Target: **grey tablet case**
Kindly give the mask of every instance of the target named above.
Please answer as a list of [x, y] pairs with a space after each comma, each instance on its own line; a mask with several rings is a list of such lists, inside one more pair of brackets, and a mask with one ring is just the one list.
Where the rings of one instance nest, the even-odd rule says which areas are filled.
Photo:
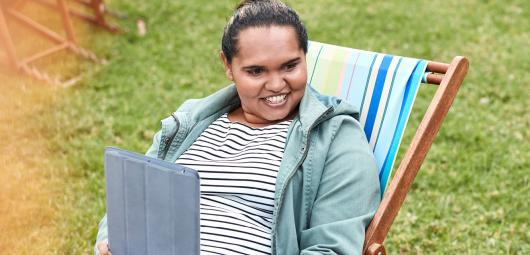
[[200, 193], [199, 176], [195, 170], [153, 158], [119, 149], [108, 147], [105, 152], [105, 170], [106, 180], [109, 245], [113, 255], [132, 255], [136, 254], [149, 255], [170, 255], [183, 254], [188, 255], [199, 254], [200, 231], [199, 226], [199, 201]]

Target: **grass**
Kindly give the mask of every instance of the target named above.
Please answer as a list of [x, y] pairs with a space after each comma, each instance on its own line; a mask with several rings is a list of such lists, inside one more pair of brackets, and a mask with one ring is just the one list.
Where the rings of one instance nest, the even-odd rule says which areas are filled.
[[[387, 252], [404, 254], [528, 254], [530, 250], [529, 209], [530, 193], [529, 176], [530, 101], [528, 91], [530, 63], [530, 34], [528, 4], [524, 1], [411, 1], [346, 1], [324, 0], [306, 1], [286, 1], [299, 12], [308, 29], [310, 39], [350, 47], [447, 62], [455, 55], [466, 55], [471, 61], [470, 71], [386, 240]], [[53, 194], [49, 199], [55, 212], [53, 223], [56, 230], [47, 243], [52, 254], [90, 254], [97, 229], [97, 222], [104, 212], [104, 182], [102, 156], [104, 147], [111, 145], [141, 152], [147, 149], [161, 119], [167, 116], [188, 98], [203, 97], [228, 84], [217, 56], [222, 28], [237, 1], [169, 1], [114, 0], [109, 2], [111, 8], [125, 12], [131, 18], [120, 23], [132, 32], [114, 36], [92, 29], [94, 35], [86, 38], [85, 44], [110, 62], [74, 88], [52, 91], [49, 104], [26, 123], [37, 129], [49, 147], [48, 171], [43, 178]], [[425, 87], [420, 91], [404, 142], [406, 146], [436, 88]], [[134, 17], [146, 20], [148, 32], [144, 38], [134, 34]], [[2, 79], [16, 85], [34, 83], [25, 79], [2, 76]], [[27, 85], [34, 90], [37, 85]]]

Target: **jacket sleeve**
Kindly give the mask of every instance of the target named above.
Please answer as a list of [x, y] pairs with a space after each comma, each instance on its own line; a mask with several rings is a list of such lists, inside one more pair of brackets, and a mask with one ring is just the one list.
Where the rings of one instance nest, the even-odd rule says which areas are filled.
[[[94, 247], [94, 253], [95, 255], [99, 255], [99, 252], [97, 248], [97, 243], [103, 241], [108, 240], [108, 232], [107, 215], [105, 214], [103, 218], [101, 220], [99, 224], [97, 237], [96, 239], [96, 243]], [[161, 131], [158, 131], [154, 136], [153, 141], [149, 149], [147, 150], [146, 155], [150, 157], [157, 158], [158, 150], [160, 142], [161, 136]]]
[[153, 140], [153, 141], [150, 147], [145, 154], [145, 155], [153, 158], [157, 158], [158, 156], [158, 152], [161, 139], [161, 131], [159, 131], [154, 135]]
[[99, 251], [97, 248], [97, 243], [101, 242], [102, 241], [107, 241], [108, 239], [107, 217], [106, 213], [103, 218], [100, 220], [98, 233], [96, 239], [96, 243], [94, 247], [94, 253], [95, 255], [99, 255]]
[[310, 211], [309, 228], [301, 232], [300, 244], [301, 254], [362, 254], [365, 232], [380, 202], [380, 190], [377, 166], [372, 152], [366, 140], [365, 135], [357, 121], [352, 118], [343, 120], [332, 139], [326, 158], [322, 175], [312, 210]]

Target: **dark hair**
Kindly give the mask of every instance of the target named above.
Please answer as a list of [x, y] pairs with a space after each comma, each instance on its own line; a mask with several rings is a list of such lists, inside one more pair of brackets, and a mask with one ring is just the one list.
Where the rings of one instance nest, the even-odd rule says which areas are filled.
[[307, 32], [298, 15], [295, 11], [282, 2], [277, 0], [243, 0], [236, 8], [233, 15], [229, 20], [225, 27], [222, 39], [222, 50], [227, 59], [228, 63], [231, 63], [233, 56], [236, 55], [238, 50], [237, 45], [239, 32], [247, 28], [254, 27], [266, 27], [274, 25], [283, 26], [290, 26], [295, 29], [300, 48], [303, 49], [304, 53], [307, 53]]

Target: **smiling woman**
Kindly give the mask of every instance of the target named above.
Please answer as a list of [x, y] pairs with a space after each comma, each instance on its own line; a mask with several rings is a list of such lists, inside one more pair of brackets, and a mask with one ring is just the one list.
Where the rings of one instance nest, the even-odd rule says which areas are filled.
[[[162, 130], [156, 134], [146, 155], [197, 169], [201, 179], [200, 223], [201, 227], [201, 254], [361, 254], [365, 231], [379, 203], [380, 196], [378, 174], [374, 158], [356, 117], [358, 113], [354, 107], [336, 98], [320, 95], [307, 84], [307, 69], [306, 65], [307, 37], [305, 30], [296, 12], [280, 1], [270, 0], [246, 0], [239, 5], [224, 30], [220, 55], [227, 77], [235, 83], [205, 98], [187, 101], [171, 116], [163, 120]], [[107, 224], [105, 216], [100, 224], [95, 253], [110, 254], [107, 248]]]
[[254, 127], [265, 126], [282, 120], [291, 119], [295, 116], [300, 101], [304, 93], [307, 80], [307, 72], [305, 58], [305, 52], [299, 46], [295, 31], [292, 27], [275, 25], [268, 27], [258, 27], [248, 28], [240, 32], [240, 39], [238, 52], [229, 63], [225, 54], [221, 52], [221, 58], [224, 64], [227, 77], [235, 83], [241, 104], [242, 105], [228, 115], [232, 121], [238, 121]]

